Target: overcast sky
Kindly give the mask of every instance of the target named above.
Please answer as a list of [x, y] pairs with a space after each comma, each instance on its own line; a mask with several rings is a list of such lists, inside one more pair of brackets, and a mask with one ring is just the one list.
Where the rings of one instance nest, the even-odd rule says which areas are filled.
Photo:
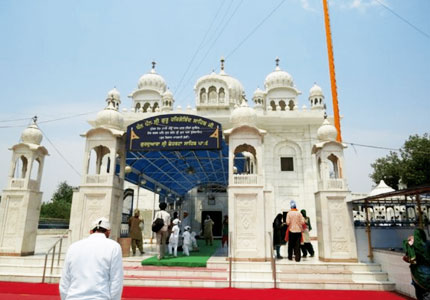
[[[256, 87], [263, 88], [265, 76], [274, 69], [274, 60], [279, 55], [281, 68], [291, 74], [298, 89], [303, 92], [299, 99], [299, 107], [309, 104], [307, 99], [309, 90], [315, 81], [324, 89], [329, 114], [332, 115], [331, 94], [322, 7], [321, 0], [211, 1], [10, 1], [2, 0], [0, 4], [0, 81], [1, 93], [0, 128], [0, 189], [6, 186], [11, 154], [8, 148], [19, 142], [20, 135], [32, 116], [37, 115], [42, 129], [54, 146], [44, 138], [42, 143], [50, 152], [45, 165], [42, 187], [45, 201], [49, 200], [58, 183], [65, 180], [71, 185], [80, 185], [80, 176], [59, 156], [54, 145], [80, 173], [85, 140], [78, 135], [91, 128], [85, 121], [95, 117], [96, 112], [104, 108], [107, 91], [116, 86], [121, 94], [122, 108], [131, 108], [131, 100], [127, 96], [136, 88], [139, 77], [150, 70], [152, 59], [157, 62], [156, 71], [162, 75], [175, 96], [176, 105], [195, 107], [193, 87], [197, 79], [217, 68], [221, 56], [226, 56], [226, 72], [241, 81], [250, 100]], [[430, 92], [430, 0], [332, 0], [330, 8], [340, 110], [342, 117], [342, 134], [345, 142], [395, 148], [399, 148], [409, 135], [429, 132]], [[369, 192], [372, 184], [368, 176], [371, 171], [370, 165], [376, 158], [389, 154], [386, 150], [350, 146], [345, 152], [348, 181], [352, 192]], [[84, 113], [81, 117], [45, 122]]]

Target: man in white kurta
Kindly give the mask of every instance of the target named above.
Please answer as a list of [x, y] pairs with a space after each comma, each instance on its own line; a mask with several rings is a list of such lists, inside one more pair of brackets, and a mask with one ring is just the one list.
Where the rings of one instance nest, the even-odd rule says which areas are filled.
[[120, 245], [116, 242], [108, 238], [110, 233], [110, 224], [107, 219], [102, 218], [95, 221], [90, 236], [71, 245], [67, 251], [59, 287], [62, 300], [83, 299], [87, 299], [120, 300], [123, 286], [123, 277], [122, 254]]

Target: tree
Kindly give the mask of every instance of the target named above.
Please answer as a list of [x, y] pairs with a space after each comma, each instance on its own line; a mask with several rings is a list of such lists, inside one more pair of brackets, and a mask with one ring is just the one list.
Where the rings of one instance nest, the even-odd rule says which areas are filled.
[[52, 197], [50, 202], [42, 204], [41, 209], [41, 218], [54, 218], [65, 219], [70, 220], [70, 215], [71, 205], [73, 193], [73, 187], [69, 185], [64, 181], [59, 184], [55, 192]]
[[426, 132], [422, 137], [418, 135], [412, 135], [404, 144], [400, 150], [400, 156], [395, 152], [390, 152], [390, 154], [383, 158], [378, 158], [371, 166], [373, 169], [373, 173], [369, 175], [375, 183], [379, 183], [379, 181], [383, 179], [390, 187], [396, 188], [400, 179], [409, 187], [413, 187], [425, 185], [430, 185], [430, 135]]

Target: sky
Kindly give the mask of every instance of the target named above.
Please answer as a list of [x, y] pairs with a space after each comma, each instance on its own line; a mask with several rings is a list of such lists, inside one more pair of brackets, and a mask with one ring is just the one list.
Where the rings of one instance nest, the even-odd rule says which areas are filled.
[[[0, 86], [1, 90], [0, 131], [0, 190], [6, 187], [11, 155], [10, 147], [19, 142], [21, 133], [29, 123], [32, 116], [38, 115], [39, 126], [46, 136], [42, 142], [51, 155], [46, 159], [41, 189], [47, 202], [59, 183], [65, 181], [74, 186], [80, 185], [85, 139], [79, 135], [91, 128], [86, 121], [95, 118], [97, 112], [104, 108], [107, 92], [115, 86], [121, 92], [122, 108], [131, 108], [131, 99], [127, 97], [137, 86], [137, 79], [151, 69], [151, 62], [155, 59], [157, 73], [163, 76], [174, 95], [176, 105], [196, 107], [193, 88], [198, 78], [218, 69], [220, 56], [226, 57], [225, 69], [228, 74], [240, 80], [249, 100], [257, 87], [264, 88], [264, 78], [275, 68], [275, 58], [279, 56], [281, 68], [292, 75], [296, 86], [303, 93], [299, 99], [299, 106], [308, 105], [309, 90], [315, 81], [323, 88], [329, 116], [333, 114], [322, 4], [321, 0], [256, 0], [112, 1], [107, 0], [81, 1], [23, 1], [1, 0], [0, 5]], [[410, 135], [429, 132], [430, 92], [430, 0], [331, 0], [330, 13], [342, 131], [343, 141], [350, 143], [398, 149]], [[374, 184], [368, 177], [372, 170], [370, 165], [376, 158], [386, 156], [389, 151], [350, 145], [345, 151], [345, 167], [350, 190], [357, 193], [368, 193]]]

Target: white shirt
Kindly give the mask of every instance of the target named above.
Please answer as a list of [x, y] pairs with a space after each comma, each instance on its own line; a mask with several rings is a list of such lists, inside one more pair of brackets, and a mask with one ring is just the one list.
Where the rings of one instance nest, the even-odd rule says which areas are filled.
[[108, 238], [102, 233], [93, 233], [88, 237], [72, 244], [69, 248], [66, 255], [59, 287], [62, 300], [81, 299], [120, 300], [123, 286], [123, 277], [122, 254], [120, 245], [116, 242]]
[[189, 231], [186, 231], [183, 233], [184, 245], [191, 247], [192, 243], [192, 239], [191, 235]]
[[172, 231], [169, 240], [169, 244], [176, 245], [178, 244], [179, 236], [179, 232], [180, 230], [178, 225], [174, 225], [172, 229]]
[[160, 211], [159, 211], [155, 214], [153, 222], [158, 218], [159, 218], [163, 219], [164, 223], [164, 225], [161, 229], [161, 231], [167, 231], [170, 224], [170, 220], [171, 220], [170, 214], [163, 210], [162, 210]]

